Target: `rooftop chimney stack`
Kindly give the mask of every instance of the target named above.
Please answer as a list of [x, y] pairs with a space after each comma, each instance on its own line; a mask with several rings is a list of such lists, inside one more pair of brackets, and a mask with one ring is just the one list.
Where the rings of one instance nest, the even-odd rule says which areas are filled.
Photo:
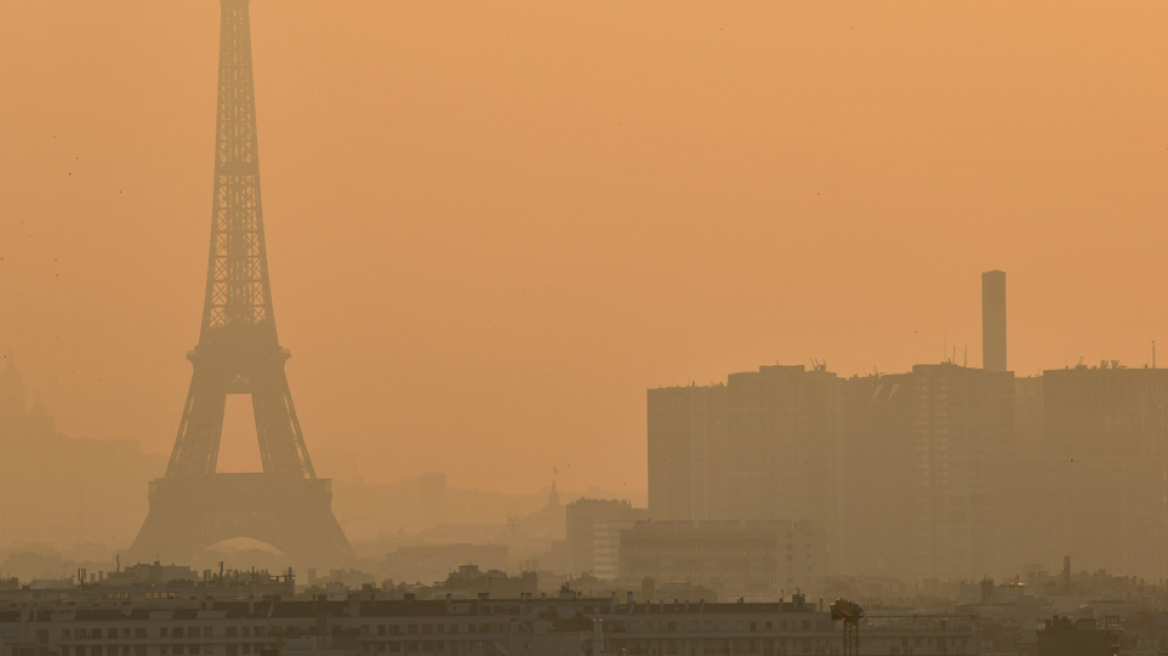
[[987, 371], [1007, 371], [1006, 310], [1006, 273], [995, 270], [982, 273], [983, 369]]

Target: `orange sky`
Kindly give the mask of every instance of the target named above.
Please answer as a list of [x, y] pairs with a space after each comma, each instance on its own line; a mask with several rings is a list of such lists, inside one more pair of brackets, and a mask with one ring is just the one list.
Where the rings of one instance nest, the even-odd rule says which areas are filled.
[[[265, 214], [277, 321], [306, 438], [322, 475], [388, 480], [420, 471], [446, 471], [452, 485], [523, 490], [546, 484], [558, 464], [561, 486], [645, 490], [644, 389], [722, 379], [727, 372], [823, 357], [840, 374], [905, 370], [917, 361], [940, 361], [945, 343], [969, 346], [970, 364], [980, 364], [979, 272], [998, 267], [1009, 273], [1010, 365], [1020, 373], [1109, 357], [1143, 365], [1156, 338], [1168, 345], [1168, 267], [1164, 226], [1168, 197], [1168, 5], [1161, 3], [463, 3], [369, 0], [254, 0], [252, 10]], [[190, 374], [184, 355], [198, 339], [209, 226], [218, 18], [217, 2], [4, 0], [0, 16], [0, 349], [12, 345], [32, 391], [40, 389], [64, 432], [76, 436], [137, 438], [149, 450], [170, 452]], [[247, 449], [224, 444], [225, 469], [248, 465]]]

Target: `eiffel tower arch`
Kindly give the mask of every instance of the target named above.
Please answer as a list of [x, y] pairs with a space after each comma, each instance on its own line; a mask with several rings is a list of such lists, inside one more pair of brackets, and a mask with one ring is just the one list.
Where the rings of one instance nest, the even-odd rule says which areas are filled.
[[[148, 515], [128, 554], [131, 559], [185, 561], [217, 542], [238, 537], [251, 537], [275, 546], [297, 564], [344, 564], [354, 553], [331, 509], [331, 480], [317, 478], [297, 418], [284, 367], [291, 353], [279, 345], [273, 311], [262, 216], [248, 0], [222, 0], [211, 240], [199, 344], [187, 355], [193, 366], [193, 375], [166, 475], [150, 483]], [[216, 471], [227, 394], [247, 394], [251, 397], [263, 472], [251, 474], [223, 474]]]

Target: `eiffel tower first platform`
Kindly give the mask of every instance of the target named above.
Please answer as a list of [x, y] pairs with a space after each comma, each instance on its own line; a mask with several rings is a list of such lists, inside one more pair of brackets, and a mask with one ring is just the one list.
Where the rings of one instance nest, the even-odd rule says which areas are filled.
[[[216, 542], [239, 537], [254, 538], [282, 550], [295, 565], [327, 566], [348, 563], [354, 553], [331, 509], [331, 481], [316, 477], [296, 414], [283, 365], [291, 354], [278, 343], [270, 289], [262, 215], [248, 0], [222, 0], [212, 224], [204, 309], [198, 346], [187, 355], [193, 366], [193, 375], [173, 451], [164, 477], [150, 483], [148, 515], [127, 556], [142, 561], [160, 559], [183, 563]], [[216, 471], [227, 394], [250, 394], [264, 472], [251, 474], [223, 474]]]

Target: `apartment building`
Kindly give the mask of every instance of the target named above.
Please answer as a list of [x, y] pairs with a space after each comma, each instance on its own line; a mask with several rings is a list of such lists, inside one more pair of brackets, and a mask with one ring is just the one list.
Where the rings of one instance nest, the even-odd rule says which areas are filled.
[[[299, 600], [230, 601], [164, 605], [143, 603], [89, 606], [20, 604], [0, 607], [0, 641], [4, 656], [239, 656], [285, 653], [348, 655], [416, 653], [458, 655], [499, 654], [534, 656], [579, 656], [603, 654], [835, 654], [842, 650], [841, 628], [826, 609], [797, 595], [790, 600], [759, 603], [664, 602], [645, 604], [615, 598], [583, 598], [566, 588], [557, 596], [462, 600], [387, 600], [374, 593], [354, 593], [347, 601]], [[939, 624], [923, 622], [881, 634], [881, 645], [917, 645], [912, 654], [977, 654], [976, 628], [965, 618]]]

